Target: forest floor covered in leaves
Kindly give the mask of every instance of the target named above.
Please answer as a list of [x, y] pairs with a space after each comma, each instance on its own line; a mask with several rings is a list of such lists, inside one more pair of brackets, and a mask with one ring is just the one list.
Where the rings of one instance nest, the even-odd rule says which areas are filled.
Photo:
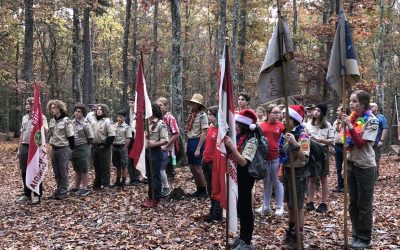
[[[181, 201], [162, 201], [157, 209], [143, 209], [140, 205], [147, 195], [147, 186], [128, 187], [123, 190], [113, 189], [106, 192], [93, 192], [84, 197], [72, 196], [62, 201], [58, 201], [47, 199], [52, 193], [55, 184], [51, 166], [46, 175], [44, 186], [44, 199], [40, 205], [18, 205], [14, 202], [22, 192], [22, 184], [16, 151], [17, 141], [5, 142], [1, 137], [0, 148], [0, 249], [161, 249], [224, 249], [225, 223], [211, 224], [203, 222], [202, 217], [208, 213], [209, 201], [186, 198]], [[374, 205], [373, 249], [400, 249], [400, 163], [395, 156], [383, 155], [382, 160], [382, 175], [375, 188]], [[342, 249], [344, 244], [343, 229], [343, 194], [329, 192], [329, 211], [322, 215], [315, 212], [306, 213], [304, 240], [306, 249]], [[254, 233], [252, 242], [255, 249], [279, 249], [283, 238], [287, 220], [286, 213], [283, 217], [269, 216], [256, 216]], [[193, 192], [195, 188], [193, 181], [189, 179], [191, 175], [187, 168], [179, 168], [174, 182], [171, 183], [172, 187], [181, 187], [187, 192]], [[256, 187], [256, 208], [262, 203], [262, 182], [257, 182]], [[334, 189], [336, 178], [332, 159], [331, 164], [330, 189]], [[74, 175], [70, 167], [70, 178]], [[349, 221], [349, 242], [351, 225]]]

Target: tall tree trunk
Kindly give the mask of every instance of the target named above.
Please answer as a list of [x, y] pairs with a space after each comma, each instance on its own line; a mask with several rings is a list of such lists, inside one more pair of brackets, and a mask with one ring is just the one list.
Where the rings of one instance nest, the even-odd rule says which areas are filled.
[[384, 28], [384, 0], [379, 0], [379, 27], [378, 32], [376, 37], [375, 48], [376, 53], [375, 51], [376, 56], [375, 61], [376, 85], [376, 99], [377, 103], [380, 108], [384, 108], [384, 91], [383, 84], [382, 63], [383, 59], [382, 54], [382, 48]]
[[73, 30], [72, 61], [72, 73], [73, 91], [73, 95], [76, 102], [82, 102], [82, 98], [81, 79], [81, 59], [82, 55], [81, 38], [81, 31], [79, 14], [79, 10], [76, 6], [73, 10]]
[[239, 92], [244, 90], [245, 82], [244, 68], [245, 64], [245, 50], [246, 44], [247, 22], [247, 0], [242, 0], [241, 6], [240, 9], [240, 20], [239, 24], [240, 28], [238, 41], [239, 49], [239, 68], [238, 79], [239, 83], [238, 88]]
[[25, 8], [25, 23], [24, 46], [24, 55], [23, 76], [23, 80], [26, 81], [31, 81], [32, 79], [33, 57], [33, 46], [34, 40], [33, 42], [34, 23], [33, 4], [33, 0], [24, 0]]
[[132, 80], [133, 80], [131, 88], [131, 96], [135, 95], [135, 91], [137, 72], [138, 65], [137, 61], [138, 57], [137, 58], [138, 47], [137, 43], [138, 29], [138, 0], [133, 0], [134, 6], [134, 11], [133, 16], [134, 14], [133, 23], [133, 35], [132, 44], [133, 42], [132, 49], [132, 54], [133, 58], [132, 63]]
[[156, 0], [154, 2], [153, 24], [153, 47], [151, 59], [150, 90], [149, 92], [151, 96], [155, 96], [156, 94], [157, 80], [157, 73], [158, 53], [158, 10], [159, 2], [160, 1]]
[[184, 35], [184, 44], [182, 60], [183, 61], [183, 65], [182, 90], [182, 96], [187, 96], [187, 86], [188, 84], [190, 63], [189, 56], [189, 43], [190, 23], [189, 25], [190, 19], [189, 0], [185, 0], [185, 14]]
[[[18, 40], [16, 44], [15, 64], [15, 80], [16, 84], [19, 84], [19, 77], [18, 73], [19, 69], [19, 64], [18, 64], [20, 45]], [[19, 130], [21, 123], [20, 125], [21, 119], [20, 120], [21, 113], [20, 108], [16, 108], [16, 116], [15, 123], [14, 138], [20, 137], [19, 136], [20, 134], [20, 130]], [[19, 107], [23, 103], [20, 101], [21, 95], [20, 97], [18, 89], [17, 87], [16, 94], [16, 106]]]
[[296, 53], [297, 49], [297, 43], [296, 38], [297, 32], [297, 14], [298, 16], [297, 7], [297, 1], [295, 0], [292, 1], [293, 9], [293, 40], [293, 48]]
[[171, 90], [170, 88], [171, 96], [171, 104], [172, 112], [175, 116], [178, 124], [183, 124], [183, 111], [182, 88], [182, 58], [180, 40], [181, 25], [180, 12], [180, 0], [171, 0], [171, 7], [172, 29], [172, 62], [171, 85]]
[[91, 104], [95, 103], [94, 83], [93, 72], [93, 62], [92, 55], [91, 40], [90, 19], [90, 15], [91, 9], [87, 7], [84, 9], [83, 28], [83, 43], [84, 65], [83, 90], [83, 100], [84, 104]]
[[232, 33], [231, 54], [231, 69], [232, 79], [234, 87], [234, 91], [237, 92], [238, 88], [237, 77], [236, 63], [237, 57], [237, 52], [238, 36], [239, 16], [240, 4], [240, 0], [235, 0], [234, 3], [233, 23], [232, 24]]
[[125, 22], [124, 33], [123, 50], [122, 54], [123, 72], [123, 82], [124, 80], [123, 89], [123, 93], [121, 103], [122, 108], [127, 106], [127, 92], [130, 81], [129, 80], [129, 73], [128, 69], [129, 65], [128, 58], [129, 38], [130, 26], [131, 10], [131, 6], [132, 0], [127, 0], [126, 5], [126, 13]]
[[[218, 72], [219, 63], [219, 59], [220, 59], [222, 54], [223, 54], [226, 35], [227, 33], [226, 28], [227, 30], [226, 21], [226, 0], [220, 0], [219, 3], [219, 15], [218, 19], [219, 21], [218, 32], [216, 38], [216, 57], [214, 61], [214, 72]], [[210, 105], [215, 105], [217, 97], [218, 92], [217, 89], [217, 85], [218, 77], [215, 73], [214, 77], [211, 81]]]

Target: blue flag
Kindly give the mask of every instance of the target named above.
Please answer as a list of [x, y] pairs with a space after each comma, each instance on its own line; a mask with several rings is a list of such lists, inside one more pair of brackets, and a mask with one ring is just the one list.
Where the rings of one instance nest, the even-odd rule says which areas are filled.
[[345, 76], [346, 89], [350, 88], [353, 84], [360, 80], [360, 76], [357, 59], [356, 52], [352, 39], [350, 26], [345, 16], [343, 9], [341, 9], [339, 13], [338, 19], [338, 23], [331, 52], [331, 55], [328, 68], [326, 79], [329, 85], [336, 91], [339, 96], [342, 95], [343, 87], [342, 80], [342, 76]]

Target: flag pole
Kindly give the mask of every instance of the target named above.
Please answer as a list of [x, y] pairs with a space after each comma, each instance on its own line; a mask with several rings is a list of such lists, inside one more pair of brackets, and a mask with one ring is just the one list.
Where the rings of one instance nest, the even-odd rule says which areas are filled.
[[[229, 249], [229, 202], [229, 187], [230, 189], [229, 180], [229, 153], [230, 153], [226, 147], [226, 170], [225, 174], [226, 184], [226, 205], [227, 203], [226, 210], [226, 221], [225, 240], [225, 249]], [[228, 47], [227, 42], [228, 44], [228, 39], [226, 36], [225, 41], [225, 48], [224, 46], [225, 54], [225, 60], [226, 60], [226, 56], [228, 52]], [[229, 109], [226, 109], [226, 116], [229, 120]], [[230, 133], [228, 130], [228, 135], [230, 135]], [[226, 61], [225, 62], [225, 68], [226, 66]], [[229, 104], [229, 99], [228, 102]]]
[[[155, 200], [155, 191], [153, 173], [152, 158], [151, 149], [149, 148], [145, 148], [146, 151], [145, 154], [149, 153], [148, 154], [149, 173], [151, 184], [151, 195], [152, 195], [151, 199], [154, 200]], [[144, 121], [146, 128], [146, 141], [148, 141], [150, 134], [149, 123], [149, 119], [146, 119], [146, 117], [144, 117]], [[140, 51], [140, 55], [143, 73], [143, 77], [144, 77], [143, 60], [143, 55], [142, 51]], [[154, 208], [156, 208], [155, 206]], [[147, 145], [147, 142], [146, 143]]]
[[[348, 176], [347, 169], [348, 168], [347, 161], [347, 140], [346, 125], [347, 124], [343, 123], [343, 135], [344, 139], [343, 146], [343, 161], [344, 193], [344, 210], [343, 217], [344, 223], [343, 222], [344, 245], [344, 249], [348, 249], [348, 220], [347, 216], [348, 212], [348, 183], [347, 174]], [[347, 101], [346, 78], [346, 73], [347, 75], [345, 64], [345, 59], [341, 57], [341, 67], [343, 71], [342, 74], [342, 108], [345, 112], [348, 106]], [[339, 11], [343, 11], [343, 0], [340, 0], [339, 5]], [[345, 38], [340, 37], [340, 41]], [[341, 31], [338, 35], [342, 35]], [[343, 48], [340, 48], [341, 52]], [[342, 45], [341, 41], [339, 44]]]
[[[284, 95], [286, 115], [285, 122], [285, 127], [288, 128], [289, 126], [289, 109], [288, 104], [287, 87], [285, 83], [285, 73], [284, 75], [285, 70], [284, 68], [285, 66], [283, 62], [284, 59], [282, 54], [283, 50], [283, 42], [281, 22], [281, 17], [280, 0], [277, 0], [278, 18], [278, 35], [279, 59], [282, 63], [281, 71], [282, 75], [282, 82], [284, 86]], [[289, 152], [289, 157], [291, 173], [292, 193], [292, 200], [294, 208], [295, 214], [296, 239], [296, 249], [300, 250], [302, 244], [300, 234], [300, 228], [299, 211], [297, 201], [297, 194], [295, 176], [295, 171], [293, 161], [293, 155], [290, 149]]]

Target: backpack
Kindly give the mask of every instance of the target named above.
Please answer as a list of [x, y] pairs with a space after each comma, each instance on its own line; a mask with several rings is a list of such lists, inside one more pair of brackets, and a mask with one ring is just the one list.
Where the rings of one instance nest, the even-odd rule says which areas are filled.
[[267, 163], [268, 143], [267, 139], [263, 135], [261, 130], [258, 125], [257, 125], [256, 129], [250, 133], [250, 134], [249, 138], [256, 137], [258, 141], [258, 146], [253, 161], [248, 164], [248, 171], [251, 176], [256, 180], [260, 180], [265, 178], [267, 175]]

